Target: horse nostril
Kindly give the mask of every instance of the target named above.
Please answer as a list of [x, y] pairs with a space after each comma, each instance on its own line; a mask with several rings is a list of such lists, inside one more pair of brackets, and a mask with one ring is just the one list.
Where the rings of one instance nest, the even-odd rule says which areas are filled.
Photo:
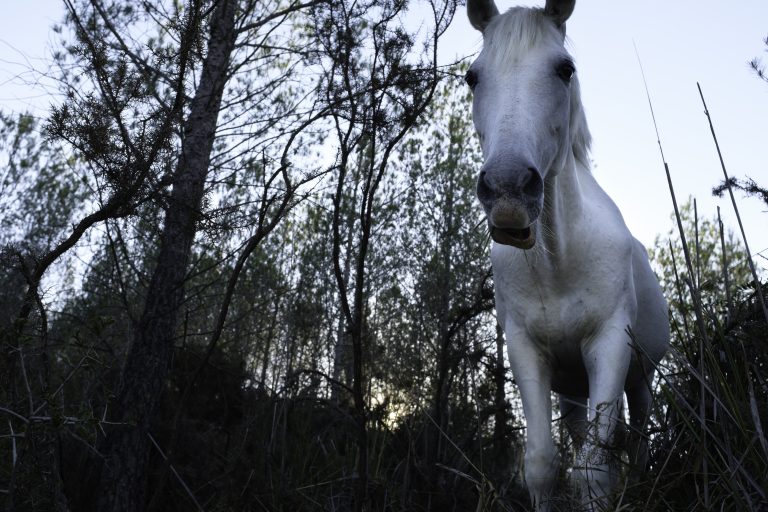
[[494, 200], [497, 196], [497, 195], [488, 183], [486, 179], [486, 171], [481, 171], [478, 178], [477, 187], [477, 195], [479, 199], [484, 200]]
[[543, 193], [543, 182], [538, 171], [534, 168], [529, 167], [525, 173], [523, 173], [523, 177], [521, 181], [523, 193], [530, 197], [537, 198]]

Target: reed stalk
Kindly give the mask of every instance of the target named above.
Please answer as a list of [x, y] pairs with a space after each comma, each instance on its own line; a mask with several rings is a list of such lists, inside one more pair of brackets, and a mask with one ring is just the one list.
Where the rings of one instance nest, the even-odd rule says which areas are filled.
[[728, 258], [724, 235], [724, 227], [721, 218], [720, 208], [718, 205], [717, 210], [718, 226], [720, 238], [722, 258], [723, 279], [724, 283], [726, 302], [726, 309], [729, 322], [733, 317], [733, 306], [730, 287], [730, 282], [728, 270]]

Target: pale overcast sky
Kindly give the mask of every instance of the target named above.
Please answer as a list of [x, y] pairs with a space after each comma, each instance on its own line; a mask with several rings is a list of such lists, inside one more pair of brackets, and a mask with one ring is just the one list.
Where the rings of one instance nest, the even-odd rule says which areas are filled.
[[[567, 28], [582, 87], [582, 95], [594, 141], [593, 152], [594, 174], [620, 207], [630, 228], [646, 246], [651, 246], [656, 235], [671, 229], [671, 203], [632, 41], [640, 51], [656, 113], [665, 153], [671, 168], [679, 203], [691, 195], [698, 199], [700, 216], [714, 216], [719, 203], [726, 225], [737, 229], [733, 210], [727, 197], [716, 201], [709, 190], [721, 181], [722, 174], [696, 87], [697, 80], [702, 85], [730, 174], [739, 178], [749, 176], [768, 187], [767, 151], [768, 139], [768, 83], [761, 82], [747, 66], [752, 57], [766, 57], [762, 40], [768, 33], [768, 1], [764, 0], [646, 0], [639, 2], [608, 0], [580, 0]], [[56, 101], [49, 96], [54, 89], [29, 68], [44, 72], [55, 42], [50, 27], [61, 19], [63, 8], [58, 0], [7, 1], [0, 22], [0, 107], [6, 112], [29, 110], [43, 117], [49, 104]], [[737, 196], [752, 252], [768, 255], [768, 212], [759, 200]], [[440, 53], [445, 61], [475, 53], [481, 48], [481, 35], [470, 27], [462, 8], [450, 29]], [[521, 2], [496, 1], [501, 11]], [[758, 257], [755, 263], [768, 268], [768, 260]], [[540, 6], [543, 2], [522, 2]]]

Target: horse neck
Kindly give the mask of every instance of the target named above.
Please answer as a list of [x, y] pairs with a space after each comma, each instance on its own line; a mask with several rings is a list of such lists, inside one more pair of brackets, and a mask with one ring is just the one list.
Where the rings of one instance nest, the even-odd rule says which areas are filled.
[[573, 241], [573, 220], [580, 215], [584, 202], [582, 181], [589, 175], [589, 171], [570, 154], [563, 167], [545, 180], [545, 203], [541, 218], [541, 239], [544, 257], [552, 259], [554, 264], [568, 257], [569, 247]]

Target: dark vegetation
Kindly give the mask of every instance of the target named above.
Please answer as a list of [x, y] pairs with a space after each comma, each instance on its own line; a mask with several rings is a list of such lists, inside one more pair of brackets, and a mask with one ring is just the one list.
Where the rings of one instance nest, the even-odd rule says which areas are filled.
[[[154, 510], [278, 510], [527, 510], [529, 499], [521, 481], [523, 425], [504, 359], [503, 336], [495, 326], [487, 237], [474, 196], [474, 178], [480, 159], [459, 69], [438, 67], [435, 46], [458, 6], [452, 1], [420, 2], [422, 26], [403, 25], [407, 5], [395, 0], [263, 2], [228, 0], [136, 4], [128, 1], [68, 0], [55, 67], [63, 98], [46, 119], [0, 116], [0, 343], [0, 506], [9, 511]], [[648, 474], [623, 486], [615, 510], [765, 510], [768, 505], [768, 412], [767, 325], [741, 241], [687, 203], [679, 213], [687, 244], [687, 258], [676, 231], [658, 240], [651, 254], [671, 305], [674, 349], [662, 366], [650, 435], [652, 455]], [[754, 194], [765, 193], [757, 182], [727, 179], [722, 185]]]

